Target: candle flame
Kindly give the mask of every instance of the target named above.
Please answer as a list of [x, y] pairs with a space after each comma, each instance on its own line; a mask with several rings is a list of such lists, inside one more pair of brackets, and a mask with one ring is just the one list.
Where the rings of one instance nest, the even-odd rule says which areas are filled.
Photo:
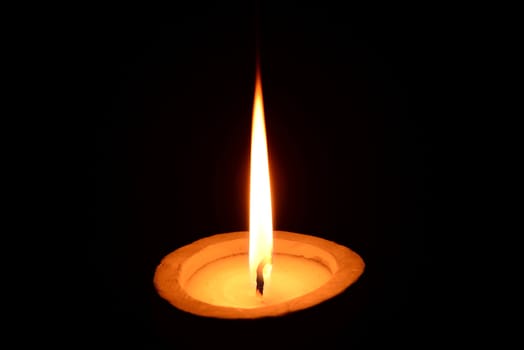
[[271, 273], [271, 267], [273, 244], [273, 226], [268, 153], [264, 115], [260, 69], [257, 68], [252, 123], [250, 171], [250, 202], [249, 225], [249, 264], [251, 281], [256, 282], [257, 267], [264, 261], [263, 275], [264, 279], [267, 283]]

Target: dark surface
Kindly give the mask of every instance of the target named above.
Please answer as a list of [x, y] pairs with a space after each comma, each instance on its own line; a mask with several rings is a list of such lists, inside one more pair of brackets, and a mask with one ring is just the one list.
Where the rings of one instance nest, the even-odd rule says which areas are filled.
[[[264, 3], [260, 8], [262, 74], [276, 229], [315, 235], [346, 245], [361, 255], [367, 264], [363, 277], [344, 294], [318, 307], [279, 319], [245, 322], [202, 319], [176, 311], [157, 295], [152, 284], [154, 269], [164, 255], [181, 246], [211, 234], [243, 230], [248, 228], [248, 166], [255, 70], [255, 6], [247, 2], [242, 5], [207, 5], [171, 9], [131, 8], [103, 11], [96, 18], [86, 51], [92, 73], [86, 82], [94, 94], [89, 104], [96, 116], [96, 164], [93, 170], [96, 183], [96, 231], [88, 237], [89, 287], [89, 309], [93, 314], [86, 339], [97, 345], [152, 349], [175, 348], [172, 343], [202, 344], [250, 348], [249, 343], [311, 344], [320, 339], [333, 347], [370, 348], [379, 344], [420, 346], [446, 337], [448, 329], [434, 324], [439, 304], [435, 287], [433, 243], [437, 226], [433, 188], [433, 126], [437, 112], [434, 95], [440, 89], [438, 61], [432, 16], [423, 10], [416, 15], [401, 8], [360, 9], [325, 5], [315, 8]], [[268, 340], [256, 339], [259, 334], [267, 334]], [[241, 344], [234, 341], [237, 336], [245, 338]]]

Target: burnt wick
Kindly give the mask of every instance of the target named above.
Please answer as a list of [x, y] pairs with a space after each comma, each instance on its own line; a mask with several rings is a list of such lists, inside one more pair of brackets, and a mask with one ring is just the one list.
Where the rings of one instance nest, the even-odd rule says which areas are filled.
[[266, 264], [264, 260], [259, 263], [259, 264], [257, 268], [256, 275], [256, 294], [262, 296], [264, 291], [264, 282], [263, 271]]

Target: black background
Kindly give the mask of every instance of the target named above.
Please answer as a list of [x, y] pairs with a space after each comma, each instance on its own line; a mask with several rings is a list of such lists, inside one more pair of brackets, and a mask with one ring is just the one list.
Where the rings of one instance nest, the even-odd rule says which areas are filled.
[[[200, 332], [212, 334], [211, 328], [223, 328], [203, 320], [199, 330], [190, 327], [201, 322], [175, 311], [156, 294], [152, 282], [155, 267], [167, 253], [194, 240], [217, 233], [248, 230], [248, 174], [252, 107], [255, 77], [255, 12], [259, 15], [261, 68], [272, 184], [275, 229], [315, 235], [346, 245], [360, 254], [367, 264], [362, 278], [339, 298], [341, 303], [353, 307], [330, 316], [320, 311], [319, 324], [333, 323], [330, 342], [364, 349], [384, 343], [391, 345], [424, 345], [446, 337], [448, 328], [434, 325], [439, 304], [433, 278], [434, 248], [438, 224], [433, 180], [434, 128], [439, 108], [435, 101], [443, 82], [439, 79], [439, 30], [434, 12], [427, 8], [380, 7], [363, 9], [354, 6], [287, 4], [261, 1], [258, 8], [250, 1], [236, 4], [210, 3], [168, 8], [134, 7], [101, 9], [86, 30], [86, 84], [96, 126], [95, 162], [93, 167], [95, 232], [88, 237], [89, 282], [86, 286], [91, 317], [85, 340], [100, 344], [152, 349], [173, 348], [171, 340]], [[169, 322], [176, 325], [168, 336], [157, 322]], [[294, 328], [296, 319], [289, 318], [283, 326]]]

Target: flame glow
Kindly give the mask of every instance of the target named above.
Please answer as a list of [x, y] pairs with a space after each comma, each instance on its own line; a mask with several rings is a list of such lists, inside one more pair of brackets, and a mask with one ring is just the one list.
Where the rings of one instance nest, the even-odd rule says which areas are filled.
[[264, 281], [268, 281], [270, 277], [273, 245], [273, 225], [270, 182], [266, 133], [263, 104], [261, 79], [259, 70], [257, 70], [253, 111], [251, 144], [250, 177], [249, 250], [249, 259], [250, 275], [251, 281], [255, 282], [257, 267], [262, 261], [266, 264], [263, 270]]

